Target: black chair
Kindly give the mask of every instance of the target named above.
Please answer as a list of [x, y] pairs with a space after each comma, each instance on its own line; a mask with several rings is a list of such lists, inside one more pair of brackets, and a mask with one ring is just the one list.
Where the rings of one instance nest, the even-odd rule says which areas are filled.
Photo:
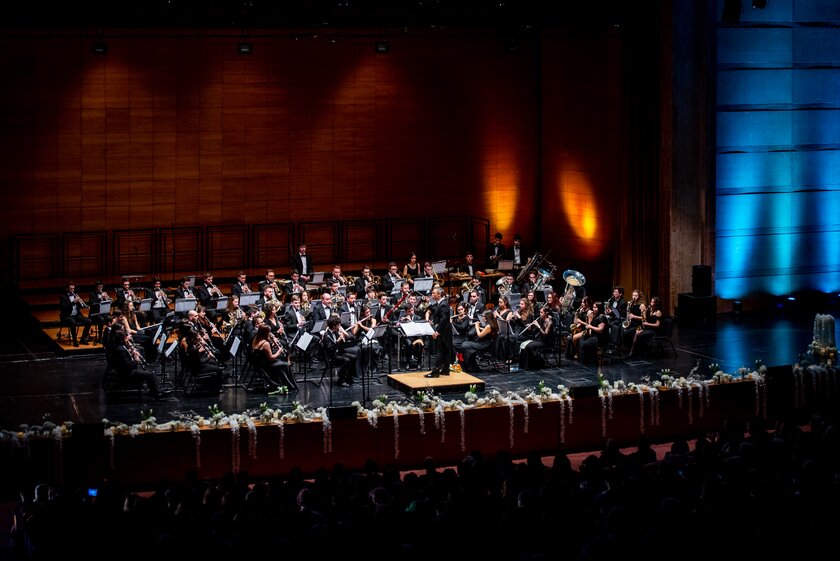
[[673, 318], [670, 316], [663, 316], [660, 320], [661, 325], [658, 331], [650, 341], [649, 348], [651, 352], [656, 349], [663, 354], [666, 343], [670, 345], [675, 358], [677, 357], [677, 353], [672, 341], [673, 325]]

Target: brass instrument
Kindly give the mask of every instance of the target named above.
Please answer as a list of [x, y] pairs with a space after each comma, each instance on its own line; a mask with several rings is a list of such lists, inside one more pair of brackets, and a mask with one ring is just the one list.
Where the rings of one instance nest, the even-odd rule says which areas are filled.
[[639, 325], [637, 326], [636, 331], [639, 332], [643, 331], [645, 328], [643, 324], [648, 321], [647, 320], [647, 308], [643, 308], [641, 312], [642, 319]]
[[75, 297], [74, 304], [78, 304], [81, 309], [89, 308], [88, 304], [79, 296], [74, 293], [73, 294]]
[[355, 285], [355, 283], [357, 279], [357, 277], [349, 275], [345, 276], [347, 277], [343, 277], [345, 285]]
[[154, 292], [156, 293], [156, 297], [158, 300], [162, 300], [167, 307], [171, 302], [171, 300], [163, 289], [158, 289]]
[[470, 281], [466, 281], [461, 285], [460, 290], [460, 294], [462, 295], [469, 292], [472, 288], [472, 284]]

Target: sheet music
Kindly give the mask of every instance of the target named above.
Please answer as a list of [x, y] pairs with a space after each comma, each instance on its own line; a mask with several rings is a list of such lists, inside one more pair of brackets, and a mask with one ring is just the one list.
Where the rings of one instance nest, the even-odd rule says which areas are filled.
[[140, 332], [156, 328], [159, 328], [162, 324], [162, 322], [154, 324], [144, 327], [143, 327], [137, 330], [138, 331]]
[[437, 261], [432, 263], [432, 268], [435, 273], [440, 274], [447, 272], [447, 260]]
[[303, 332], [296, 344], [297, 347], [302, 351], [306, 351], [310, 343], [314, 337], [308, 332]]
[[241, 342], [239, 337], [235, 336], [229, 352], [232, 357], [236, 357]]
[[197, 299], [193, 298], [183, 298], [175, 300], [175, 312], [185, 313], [191, 310], [195, 309], [197, 303]]
[[434, 281], [433, 277], [420, 277], [415, 279], [414, 278], [414, 283], [413, 290], [417, 292], [427, 292], [431, 291]]
[[422, 321], [416, 322], [404, 322], [399, 324], [399, 326], [403, 331], [406, 337], [411, 337], [431, 335], [434, 334], [434, 330], [428, 322]]
[[253, 292], [255, 293], [243, 294], [240, 297], [240, 307], [243, 308], [253, 305], [257, 302], [261, 296], [261, 293]]
[[172, 342], [172, 343], [167, 349], [165, 355], [168, 358], [174, 350], [178, 345], [178, 341], [177, 339]]
[[140, 301], [139, 311], [143, 312], [147, 312], [151, 310], [151, 306], [152, 300], [151, 298], [145, 298]]

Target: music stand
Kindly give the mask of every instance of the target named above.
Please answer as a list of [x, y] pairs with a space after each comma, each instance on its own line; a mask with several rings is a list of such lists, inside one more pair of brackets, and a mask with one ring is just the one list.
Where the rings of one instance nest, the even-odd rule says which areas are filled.
[[431, 264], [434, 273], [439, 274], [443, 274], [447, 272], [447, 263], [446, 259], [441, 261], [436, 261]]
[[432, 277], [420, 277], [415, 279], [414, 280], [414, 285], [413, 290], [416, 292], [430, 292], [433, 286], [434, 280]]
[[401, 290], [402, 285], [407, 281], [401, 280], [393, 282], [395, 283], [391, 291], [391, 295], [394, 296], [398, 296]]
[[248, 389], [246, 385], [240, 381], [239, 362], [239, 353], [241, 346], [241, 339], [237, 336], [233, 336], [233, 340], [230, 348], [228, 351], [233, 360], [233, 383], [224, 385], [224, 387], [231, 388], [239, 387], [246, 390]]
[[312, 273], [312, 277], [310, 280], [308, 284], [311, 284], [320, 285], [324, 283], [324, 279], [325, 273], [323, 272], [314, 272], [316, 273]]
[[175, 303], [175, 314], [185, 314], [190, 311], [195, 309], [198, 302], [197, 298], [176, 298]]
[[308, 332], [311, 334], [319, 334], [323, 331], [326, 324], [326, 320], [320, 320], [315, 322]]
[[341, 324], [344, 328], [351, 325], [351, 320], [352, 314], [349, 312], [342, 312], [340, 318]]
[[304, 357], [303, 379], [302, 382], [305, 383], [309, 382], [310, 383], [317, 387], [320, 384], [313, 380], [311, 381], [307, 379], [309, 362], [309, 358], [308, 349], [311, 343], [315, 338], [311, 333], [307, 332], [303, 329], [299, 329], [298, 334], [300, 337], [294, 345], [300, 350]]
[[523, 296], [519, 293], [512, 292], [507, 295], [509, 306], [511, 310], [516, 310], [521, 299]]
[[100, 315], [104, 316], [109, 314], [112, 302], [111, 300], [105, 300], [100, 302], [99, 307], [99, 311], [95, 315]]
[[[375, 360], [374, 347], [374, 343], [380, 339], [386, 332], [389, 326], [386, 322], [378, 325], [374, 328], [367, 331], [362, 340], [367, 341], [368, 355], [368, 361], [362, 382], [363, 396], [363, 403], [367, 403], [370, 399], [370, 388], [371, 370]], [[382, 384], [381, 376], [377, 376], [377, 383]], [[379, 346], [384, 352], [384, 346], [380, 344]], [[377, 367], [379, 366], [377, 362]]]
[[218, 310], [222, 310], [226, 309], [228, 302], [229, 298], [227, 297], [219, 297], [216, 301], [216, 306], [212, 309]]
[[252, 305], [255, 305], [260, 298], [262, 294], [255, 292], [254, 293], [242, 294], [240, 297], [240, 308], [246, 309]]
[[142, 299], [141, 299], [138, 311], [143, 312], [149, 312], [151, 309], [152, 298], [144, 298]]
[[513, 271], [514, 265], [514, 260], [499, 259], [497, 270], [500, 271]]

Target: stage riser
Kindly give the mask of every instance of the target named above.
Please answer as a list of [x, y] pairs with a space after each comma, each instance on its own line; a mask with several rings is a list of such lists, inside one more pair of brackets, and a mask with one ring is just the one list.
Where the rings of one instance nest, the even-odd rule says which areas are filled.
[[[322, 423], [286, 424], [284, 431], [284, 459], [279, 454], [280, 429], [276, 426], [259, 426], [257, 432], [257, 459], [248, 456], [248, 431], [243, 427], [240, 431], [240, 468], [257, 477], [288, 473], [295, 466], [309, 473], [340, 462], [347, 466], [360, 466], [370, 457], [383, 466], [418, 467], [428, 455], [442, 465], [456, 463], [472, 449], [491, 456], [501, 449], [519, 457], [534, 449], [548, 454], [560, 448], [572, 451], [601, 449], [604, 444], [601, 428], [602, 403], [599, 398], [574, 399], [574, 424], [568, 424], [568, 408], [565, 409], [565, 445], [560, 440], [560, 403], [554, 402], [529, 406], [527, 435], [523, 405], [514, 405], [514, 444], [510, 443], [510, 410], [507, 406], [465, 410], [465, 446], [461, 449], [461, 416], [457, 410], [445, 414], [445, 440], [441, 443], [442, 431], [435, 427], [434, 413], [425, 413], [425, 435], [420, 434], [419, 415], [402, 415], [399, 420], [399, 457], [395, 458], [395, 433], [393, 417], [381, 417], [375, 429], [364, 419], [333, 422], [332, 452], [324, 453]], [[84, 479], [107, 475], [110, 479], [137, 486], [148, 486], [163, 478], [180, 480], [188, 470], [196, 469], [195, 444], [190, 431], [144, 434], [135, 437], [117, 436], [113, 453], [114, 469], [110, 471], [108, 443], [104, 437], [97, 443], [64, 440], [61, 459], [66, 483], [88, 484]], [[645, 398], [645, 432], [653, 441], [667, 441], [681, 435], [700, 434], [720, 428], [725, 420], [745, 420], [755, 414], [755, 385], [751, 382], [739, 382], [711, 387], [710, 402], [701, 418], [697, 390], [693, 392], [693, 423], [689, 425], [687, 394], [680, 409], [676, 390], [661, 393], [659, 426], [650, 426], [650, 400]], [[0, 444], [0, 459], [21, 477], [55, 481], [57, 450], [53, 440], [32, 440], [30, 449], [12, 448], [10, 443]], [[201, 477], [217, 478], [231, 470], [231, 431], [226, 429], [201, 431]], [[607, 421], [607, 435], [624, 444], [634, 444], [640, 433], [640, 400], [638, 395], [622, 395], [613, 398], [613, 418]]]

